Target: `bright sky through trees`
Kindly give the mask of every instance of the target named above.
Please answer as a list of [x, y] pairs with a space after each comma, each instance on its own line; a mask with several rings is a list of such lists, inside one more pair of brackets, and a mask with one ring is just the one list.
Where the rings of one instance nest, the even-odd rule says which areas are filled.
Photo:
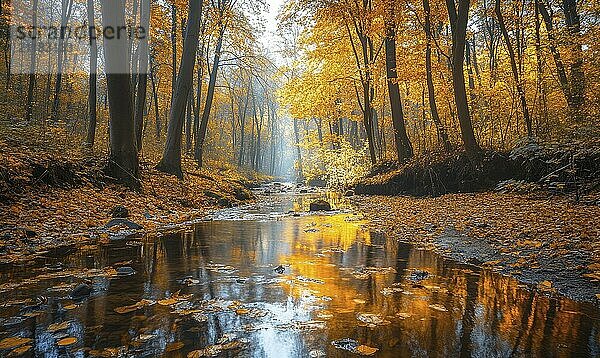
[[277, 26], [277, 15], [280, 9], [284, 2], [283, 0], [266, 0], [269, 6], [268, 11], [264, 13], [265, 21], [265, 31], [261, 38], [261, 41], [263, 45], [269, 52], [273, 57], [273, 59], [277, 62], [279, 57], [277, 44], [278, 43]]

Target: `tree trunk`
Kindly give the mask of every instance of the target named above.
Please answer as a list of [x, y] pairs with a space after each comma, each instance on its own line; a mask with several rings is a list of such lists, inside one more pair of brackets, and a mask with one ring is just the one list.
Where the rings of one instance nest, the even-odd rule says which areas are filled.
[[171, 35], [172, 57], [172, 61], [171, 66], [172, 70], [171, 97], [171, 106], [173, 106], [174, 97], [176, 92], [177, 76], [177, 35], [176, 37], [177, 31], [177, 8], [174, 1], [171, 5]]
[[198, 47], [200, 22], [202, 11], [203, 0], [190, 0], [185, 45], [177, 79], [176, 95], [174, 96], [169, 118], [167, 135], [167, 139], [162, 159], [157, 166], [158, 170], [183, 178], [183, 173], [181, 167], [181, 152], [182, 130], [186, 105], [192, 84], [196, 52]]
[[193, 92], [193, 85], [189, 92], [186, 113], [185, 131], [186, 139], [186, 153], [190, 153], [192, 149], [192, 117], [194, 108], [193, 103], [194, 99]]
[[141, 152], [142, 148], [142, 144], [144, 123], [144, 111], [146, 106], [148, 69], [149, 59], [149, 48], [150, 0], [141, 0], [141, 19], [140, 17], [141, 25], [145, 32], [145, 36], [140, 43], [138, 51], [139, 55], [138, 79], [136, 100], [135, 103], [135, 119], [134, 119], [136, 134], [136, 143], [138, 152]]
[[454, 95], [464, 148], [466, 152], [471, 154], [479, 152], [481, 150], [476, 140], [470, 115], [465, 83], [464, 67], [466, 36], [470, 0], [458, 0], [458, 13], [456, 10], [454, 0], [446, 0], [452, 31], [452, 78], [454, 90]]
[[401, 99], [398, 84], [396, 52], [396, 25], [394, 17], [394, 9], [392, 4], [387, 15], [386, 28], [385, 48], [386, 54], [386, 66], [387, 82], [391, 108], [392, 114], [392, 122], [394, 130], [394, 136], [396, 147], [396, 151], [399, 164], [413, 157], [413, 149], [407, 134], [406, 129]]
[[249, 79], [247, 93], [245, 99], [244, 106], [240, 116], [240, 154], [238, 160], [238, 167], [242, 166], [244, 162], [245, 150], [244, 144], [245, 138], [245, 119], [249, 102], [249, 97], [252, 90], [252, 84], [251, 79]]
[[65, 40], [66, 34], [66, 26], [71, 14], [73, 0], [62, 0], [60, 38], [59, 36], [58, 47], [57, 75], [55, 83], [54, 97], [51, 114], [51, 121], [56, 122], [60, 105], [60, 94], [62, 87], [62, 77], [64, 65], [64, 56], [66, 52]]
[[93, 0], [87, 0], [87, 12], [89, 31], [90, 56], [89, 61], [90, 70], [89, 75], [89, 91], [88, 102], [89, 116], [87, 136], [87, 143], [89, 147], [93, 149], [95, 140], [97, 115], [97, 48], [96, 37], [94, 4]]
[[157, 91], [154, 74], [154, 66], [152, 62], [150, 65], [150, 77], [152, 89], [154, 103], [155, 117], [155, 122], [156, 130], [155, 128], [156, 133], [155, 134], [157, 139], [160, 138], [162, 129], [162, 125], [160, 117], [158, 101], [158, 96]]
[[[34, 93], [36, 78], [35, 74], [36, 70], [37, 46], [37, 35], [32, 40], [32, 44], [30, 56], [29, 80], [28, 89], [26, 109], [26, 120], [27, 122], [31, 121], [32, 117], [34, 98]], [[32, 20], [32, 24], [33, 28], [37, 28], [37, 16], [38, 0], [34, 0], [33, 3]]]
[[198, 57], [197, 85], [196, 90], [196, 104], [194, 114], [194, 121], [193, 125], [194, 137], [194, 158], [197, 159], [200, 154], [199, 142], [200, 132], [200, 116], [202, 96], [203, 72], [203, 64], [202, 60], [203, 54], [203, 49], [204, 45], [202, 45], [200, 49], [200, 54]]
[[[131, 97], [131, 74], [126, 72], [130, 69], [127, 63], [127, 37], [118, 38], [116, 36], [113, 40], [104, 41], [104, 46], [110, 121], [110, 154], [107, 170], [109, 174], [133, 188], [139, 188], [139, 165], [135, 140], [133, 111]], [[109, 28], [117, 29], [125, 26], [124, 5], [120, 0], [102, 0], [102, 19], [104, 28]]]
[[448, 152], [452, 151], [452, 146], [447, 133], [445, 125], [442, 122], [440, 118], [435, 97], [435, 91], [433, 79], [431, 51], [433, 36], [431, 28], [430, 9], [429, 0], [423, 0], [423, 5], [425, 14], [424, 21], [424, 28], [426, 36], [426, 76], [428, 92], [428, 100], [432, 119], [436, 126], [438, 135], [442, 142], [445, 151]]
[[226, 25], [222, 22], [216, 47], [207, 90], [207, 96], [200, 124], [199, 132], [198, 155], [196, 159], [201, 168], [203, 164], [203, 147], [205, 140], [213, 100], [215, 91], [219, 65], [224, 35]]
[[301, 150], [300, 145], [299, 131], [297, 121], [299, 120], [293, 119], [292, 118], [293, 123], [295, 144], [297, 153], [298, 178], [297, 178], [300, 182], [304, 181], [303, 172], [302, 166], [303, 167]]
[[585, 100], [585, 75], [583, 69], [583, 58], [581, 38], [581, 31], [580, 18], [577, 9], [577, 4], [576, 0], [563, 0], [563, 7], [567, 29], [570, 35], [567, 41], [573, 60], [570, 66], [570, 72], [571, 102], [571, 115], [574, 120], [580, 122], [584, 120], [585, 116], [584, 104]]
[[566, 21], [571, 35], [576, 37], [576, 45], [571, 46], [572, 49], [578, 46], [579, 50], [575, 49], [575, 60], [571, 66], [571, 75], [576, 77], [572, 78], [570, 83], [566, 73], [565, 67], [560, 53], [557, 46], [557, 40], [554, 34], [553, 21], [551, 16], [543, 1], [537, 1], [538, 9], [545, 25], [548, 38], [550, 52], [551, 52], [555, 63], [560, 85], [567, 102], [570, 116], [576, 121], [582, 121], [584, 114], [582, 107], [584, 99], [583, 92], [585, 88], [583, 71], [581, 67], [582, 63], [581, 56], [580, 33], [579, 18], [576, 11], [575, 3], [570, 0], [565, 0], [564, 5]]
[[515, 57], [515, 53], [507, 30], [501, 10], [501, 4], [500, 0], [496, 0], [495, 7], [495, 11], [502, 34], [507, 47], [513, 75], [517, 88], [517, 92], [519, 96], [524, 118], [527, 129], [527, 136], [529, 137], [533, 136], [531, 118], [529, 112], [522, 82], [520, 78]]

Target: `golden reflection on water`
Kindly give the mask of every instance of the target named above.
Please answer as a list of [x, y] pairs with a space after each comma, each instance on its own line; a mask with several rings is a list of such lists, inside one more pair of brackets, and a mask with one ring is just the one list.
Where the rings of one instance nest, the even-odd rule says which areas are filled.
[[[250, 340], [245, 349], [224, 354], [258, 357], [304, 357], [321, 353], [335, 357], [349, 354], [332, 346], [331, 341], [342, 338], [351, 338], [364, 345], [376, 348], [378, 357], [495, 356], [594, 356], [600, 354], [598, 308], [564, 299], [545, 297], [523, 288], [514, 280], [485, 270], [459, 265], [436, 255], [364, 230], [362, 218], [349, 212], [333, 214], [290, 216], [272, 219], [270, 212], [305, 211], [309, 199], [249, 210], [257, 219], [250, 221], [216, 221], [200, 223], [183, 231], [147, 239], [138, 246], [119, 241], [65, 258], [67, 267], [97, 269], [125, 262], [137, 271], [134, 276], [94, 278], [95, 294], [72, 309], [63, 308], [73, 304], [66, 292], [49, 292], [48, 287], [80, 281], [71, 275], [48, 280], [32, 280], [32, 284], [4, 293], [11, 300], [48, 296], [48, 304], [34, 309], [41, 312], [22, 325], [4, 326], [0, 339], [16, 335], [32, 337], [37, 355], [56, 356], [87, 353], [106, 354], [119, 351], [130, 356], [157, 355], [183, 357], [190, 351], [213, 345], [229, 333]], [[127, 314], [117, 314], [114, 309], [146, 300], [159, 301], [177, 294], [185, 296], [184, 309], [204, 310], [200, 321], [176, 313], [176, 307], [153, 304]], [[32, 309], [17, 305], [8, 307], [0, 314], [4, 321], [20, 317]], [[70, 321], [70, 329], [60, 334], [48, 332], [49, 324]], [[68, 348], [57, 347], [56, 343], [64, 334], [78, 338], [78, 343]], [[26, 273], [15, 271], [2, 276], [3, 283], [25, 278]], [[206, 311], [207, 302], [224, 306], [216, 311]], [[330, 197], [336, 206], [345, 208], [339, 197]], [[282, 275], [274, 270], [281, 265]], [[184, 284], [186, 277], [194, 284]]]

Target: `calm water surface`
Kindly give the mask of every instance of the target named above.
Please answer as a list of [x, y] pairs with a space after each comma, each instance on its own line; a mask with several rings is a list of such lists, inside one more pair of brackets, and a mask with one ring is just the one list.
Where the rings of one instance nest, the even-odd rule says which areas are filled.
[[[61, 258], [49, 258], [42, 266], [9, 268], [0, 273], [0, 291], [4, 299], [0, 306], [0, 349], [0, 356], [7, 356], [15, 347], [10, 337], [25, 337], [21, 347], [32, 346], [24, 355], [55, 357], [113, 356], [136, 357], [152, 356], [185, 357], [193, 350], [196, 356], [251, 357], [340, 357], [360, 353], [383, 357], [505, 357], [514, 356], [583, 357], [600, 355], [600, 316], [598, 308], [566, 299], [539, 295], [507, 277], [443, 259], [437, 255], [362, 229], [363, 219], [337, 202], [342, 209], [331, 214], [294, 216], [289, 211], [303, 212], [311, 196], [282, 195], [255, 206], [221, 211], [210, 221], [202, 222], [163, 234], [130, 241], [117, 241], [93, 246]], [[92, 296], [82, 300], [70, 299], [72, 287], [88, 279], [93, 287]]]

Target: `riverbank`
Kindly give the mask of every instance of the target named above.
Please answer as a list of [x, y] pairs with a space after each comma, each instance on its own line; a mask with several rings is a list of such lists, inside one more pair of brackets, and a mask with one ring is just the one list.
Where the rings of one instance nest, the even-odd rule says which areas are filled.
[[[175, 224], [201, 217], [216, 208], [232, 206], [253, 200], [253, 196], [247, 187], [254, 181], [266, 179], [243, 174], [225, 166], [199, 170], [191, 160], [184, 162], [185, 180], [179, 180], [175, 177], [158, 172], [150, 162], [141, 162], [141, 191], [133, 191], [118, 184], [104, 174], [102, 154], [92, 154], [83, 152], [63, 154], [49, 148], [29, 146], [3, 139], [0, 143], [0, 156], [4, 159], [0, 165], [0, 264], [30, 261], [56, 250], [82, 245], [98, 240], [108, 240], [111, 235], [125, 229], [131, 229], [131, 222], [140, 226], [133, 235], [149, 232], [167, 224]], [[117, 225], [107, 228], [106, 224], [115, 217], [126, 217], [128, 225]]]
[[554, 197], [550, 199], [543, 196], [508, 194], [487, 192], [471, 194], [450, 194], [433, 198], [374, 196], [355, 196], [350, 201], [370, 220], [369, 229], [386, 233], [388, 237], [437, 251], [448, 257], [479, 266], [491, 267], [496, 271], [513, 276], [524, 282], [536, 285], [543, 291], [559, 293], [574, 299], [600, 302], [600, 227], [595, 223], [600, 215], [600, 206], [579, 204], [566, 197]]

